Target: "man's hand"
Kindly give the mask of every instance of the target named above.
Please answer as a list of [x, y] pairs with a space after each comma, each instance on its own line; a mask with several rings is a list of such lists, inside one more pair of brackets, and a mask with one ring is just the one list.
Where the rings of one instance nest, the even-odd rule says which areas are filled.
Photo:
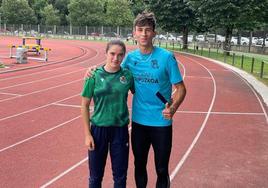
[[173, 116], [175, 112], [175, 109], [172, 107], [173, 106], [168, 103], [166, 103], [165, 108], [162, 112], [163, 115], [165, 119], [172, 119]]
[[93, 67], [89, 67], [86, 72], [84, 76], [84, 80], [85, 79], [92, 77], [93, 72], [97, 69], [97, 66], [91, 66]]

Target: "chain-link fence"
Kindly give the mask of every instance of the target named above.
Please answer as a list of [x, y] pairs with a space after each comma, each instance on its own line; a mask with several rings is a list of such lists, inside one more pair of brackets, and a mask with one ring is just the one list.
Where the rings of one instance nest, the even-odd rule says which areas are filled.
[[[26, 25], [4, 24], [0, 24], [0, 33], [3, 35], [26, 36], [37, 36], [55, 38], [80, 39], [106, 40], [110, 40], [112, 38], [119, 38], [128, 40], [132, 38], [132, 28], [120, 27], [107, 27], [103, 26], [99, 27], [79, 26], [55, 26], [33, 25]], [[234, 31], [233, 35], [230, 40], [231, 47], [231, 51], [248, 52], [262, 54], [268, 54], [268, 30], [263, 30], [259, 31], [250, 32]], [[225, 41], [224, 30], [217, 30], [213, 33], [189, 33], [187, 39], [189, 45], [194, 45], [201, 48], [223, 48], [223, 44]], [[171, 42], [181, 44], [183, 43], [183, 38], [182, 33], [172, 33], [164, 32], [160, 29], [159, 29], [155, 38], [155, 41], [159, 43], [164, 42]]]

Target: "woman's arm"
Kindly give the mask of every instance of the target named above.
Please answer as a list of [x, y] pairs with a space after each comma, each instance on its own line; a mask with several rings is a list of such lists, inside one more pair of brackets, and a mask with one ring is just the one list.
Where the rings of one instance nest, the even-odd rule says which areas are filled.
[[95, 148], [94, 140], [91, 134], [90, 125], [90, 116], [89, 107], [91, 99], [84, 97], [82, 97], [81, 112], [83, 121], [85, 137], [85, 144], [88, 148], [90, 150], [94, 150]]

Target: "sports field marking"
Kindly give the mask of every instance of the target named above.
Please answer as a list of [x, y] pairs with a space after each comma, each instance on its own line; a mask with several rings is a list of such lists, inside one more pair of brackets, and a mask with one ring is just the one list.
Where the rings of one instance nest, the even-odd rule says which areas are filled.
[[53, 104], [54, 103], [60, 102], [66, 100], [80, 95], [81, 94], [76, 94], [74, 95], [60, 100], [50, 103], [49, 103], [45, 105], [40, 106], [35, 108], [33, 108], [29, 110], [19, 113], [9, 116], [2, 118], [0, 120], [1, 121], [15, 117], [31, 112], [39, 109], [47, 107]]
[[204, 68], [210, 75], [212, 79], [213, 83], [213, 96], [206, 116], [197, 134], [193, 140], [193, 141], [189, 147], [186, 152], [181, 159], [172, 172], [170, 176], [170, 181], [172, 181], [181, 168], [185, 161], [187, 159], [191, 152], [193, 148], [197, 142], [207, 123], [209, 117], [216, 98], [216, 83], [215, 79], [209, 69], [208, 69], [203, 65], [193, 59], [186, 57], [184, 57], [198, 64]]
[[183, 63], [181, 62], [178, 64], [181, 65], [184, 71], [183, 72], [183, 80], [185, 78], [186, 74], [186, 69]]
[[37, 80], [26, 82], [18, 84], [13, 85], [6, 87], [4, 87], [0, 88], [1, 89], [6, 89], [15, 87], [25, 85], [39, 82], [55, 78], [59, 77], [64, 76], [75, 73], [82, 71], [85, 71], [86, 68], [82, 68], [80, 69], [79, 69], [75, 71], [70, 72], [62, 74], [58, 74], [55, 76], [53, 76]]
[[[210, 114], [223, 115], [249, 115], [256, 116], [254, 115], [259, 116], [265, 116], [265, 114], [263, 113], [246, 112], [221, 112], [211, 111]], [[203, 111], [197, 111], [177, 110], [176, 113], [180, 113], [193, 114], [206, 114], [209, 112]], [[66, 107], [81, 108], [81, 105], [72, 105], [61, 103], [53, 103], [53, 105], [61, 106]], [[133, 109], [129, 108], [130, 111]], [[93, 108], [93, 106], [90, 107]]]
[[59, 103], [52, 103], [53, 105], [67, 107], [80, 108], [81, 108], [81, 105], [74, 105]]
[[67, 174], [71, 171], [78, 167], [79, 166], [83, 163], [87, 161], [88, 159], [88, 157], [85, 158], [74, 165], [68, 169], [64, 171], [64, 172], [57, 176], [52, 179], [46, 183], [40, 186], [40, 188], [45, 188], [47, 187], [62, 177]]
[[35, 138], [51, 131], [55, 129], [63, 126], [81, 117], [81, 115], [78, 116], [58, 125], [48, 129], [44, 131], [34, 135], [25, 139], [15, 143], [15, 144], [10, 145], [4, 148], [0, 149], [0, 153], [7, 150], [12, 148], [16, 146], [31, 140]]
[[18, 96], [22, 96], [20, 94], [8, 93], [4, 92], [0, 92], [0, 94], [7, 95]]
[[[244, 112], [215, 112], [211, 111], [210, 114], [225, 115], [258, 115], [263, 116], [266, 114], [262, 113], [258, 113]], [[183, 111], [179, 110], [181, 111], [176, 111], [176, 113], [180, 113], [195, 114], [206, 114], [209, 112], [201, 111]]]
[[[54, 101], [54, 102], [44, 105], [40, 106], [36, 108], [31, 109], [20, 113], [16, 114], [3, 118], [0, 119], [0, 121], [1, 121], [15, 117], [23, 114], [31, 112], [38, 109], [46, 107], [54, 103], [63, 102], [61, 101], [67, 100], [73, 97], [80, 96], [80, 93], [77, 94], [57, 101]], [[39, 90], [32, 93], [36, 93], [47, 90], [49, 89], [47, 88], [43, 90]], [[99, 63], [95, 65], [97, 66], [103, 63], [103, 62]], [[71, 82], [67, 83], [62, 85], [65, 85], [70, 84]], [[2, 102], [5, 100], [0, 100], [0, 102]], [[80, 79], [77, 81], [81, 80], [83, 79]], [[56, 87], [60, 87], [58, 86], [60, 85], [56, 86]], [[26, 94], [26, 95], [30, 95], [28, 94], [30, 93]], [[18, 97], [14, 97], [12, 98], [16, 98]], [[74, 80], [73, 82], [75, 82]], [[31, 92], [30, 94], [32, 94]], [[23, 96], [25, 96], [24, 94]]]
[[8, 101], [14, 99], [21, 97], [23, 97], [34, 94], [49, 90], [53, 89], [67, 85], [77, 82], [81, 81], [82, 80], [84, 79], [78, 79], [76, 80], [62, 84], [47, 88], [39, 90], [37, 90], [33, 92], [28, 93], [23, 95], [18, 96], [9, 98], [7, 99], [0, 100], [0, 102]]
[[237, 75], [242, 81], [243, 79], [243, 83], [244, 81], [251, 90], [256, 97], [264, 113], [266, 119], [266, 123], [268, 126], [268, 116], [266, 111], [263, 105], [263, 103], [262, 103], [260, 98], [252, 86], [241, 76], [236, 72], [232, 70], [231, 71]]
[[[21, 78], [34, 75], [38, 75], [42, 74], [46, 72], [51, 72], [57, 70], [63, 69], [67, 67], [71, 67], [76, 66], [80, 64], [89, 63], [89, 61], [94, 60], [94, 58], [95, 58], [100, 54], [99, 52], [94, 50], [97, 53], [92, 57], [88, 58], [88, 59], [81, 62], [69, 65], [63, 66], [64, 67], [59, 67], [54, 69], [46, 70], [38, 72], [26, 74], [24, 75], [16, 76], [3, 79], [0, 80], [3, 81], [8, 80]], [[80, 58], [85, 58], [84, 56], [82, 57], [78, 57]], [[78, 61], [77, 60], [78, 58], [74, 60]], [[91, 50], [93, 50], [92, 48]], [[87, 55], [86, 53], [85, 55]]]
[[202, 76], [186, 76], [186, 78], [191, 78], [204, 79], [212, 79], [210, 77]]
[[[70, 172], [81, 165], [82, 164], [88, 160], [88, 157], [87, 157], [83, 159], [66, 170], [62, 172], [62, 173], [55, 177], [50, 180], [44, 184], [39, 187], [41, 188], [45, 188], [47, 187], [58, 180], [58, 179], [62, 178], [62, 177]], [[131, 130], [131, 126], [128, 130], [130, 131]]]

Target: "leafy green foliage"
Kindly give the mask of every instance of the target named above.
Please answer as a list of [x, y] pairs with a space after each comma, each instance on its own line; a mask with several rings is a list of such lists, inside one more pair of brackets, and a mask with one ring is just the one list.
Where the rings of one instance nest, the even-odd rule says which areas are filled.
[[[108, 0], [106, 6], [106, 23], [107, 25], [122, 26], [131, 26], [133, 21], [134, 17], [130, 9], [130, 8], [129, 4], [127, 0]], [[123, 10], [125, 11], [122, 11]]]
[[32, 24], [36, 23], [36, 17], [33, 10], [29, 5], [27, 0], [4, 0], [2, 1], [1, 12], [1, 19], [5, 21], [6, 22], [14, 24]]
[[41, 11], [42, 18], [43, 18], [42, 22], [46, 25], [52, 26], [53, 25], [59, 25], [60, 23], [59, 11], [55, 9], [54, 8], [51, 4], [49, 5], [48, 5], [44, 8], [45, 9]]
[[71, 0], [69, 5], [68, 6], [69, 13], [68, 18], [70, 22], [72, 25], [81, 26], [91, 26], [102, 25], [103, 17], [103, 9], [104, 11], [102, 4], [100, 0]]

